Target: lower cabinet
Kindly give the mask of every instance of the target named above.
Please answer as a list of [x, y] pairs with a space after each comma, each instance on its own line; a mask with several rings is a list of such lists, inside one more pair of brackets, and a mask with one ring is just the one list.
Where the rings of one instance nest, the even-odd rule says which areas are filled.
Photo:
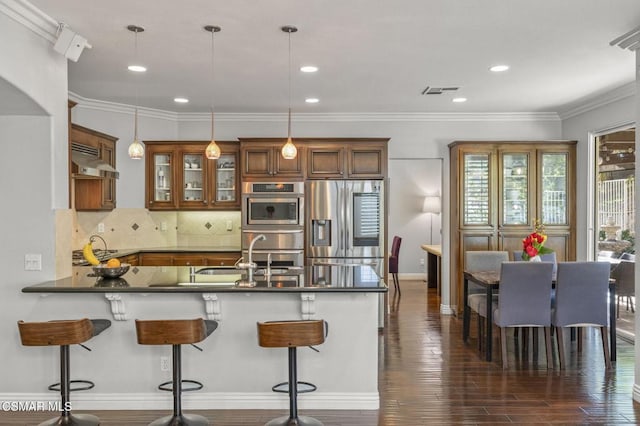
[[132, 254], [120, 257], [118, 257], [118, 259], [121, 263], [125, 263], [130, 265], [133, 266], [140, 266], [139, 259], [139, 254], [135, 253], [137, 254]]
[[156, 253], [152, 252], [144, 252], [139, 254], [139, 266], [219, 266], [224, 267], [233, 266], [241, 256], [240, 252], [161, 252]]

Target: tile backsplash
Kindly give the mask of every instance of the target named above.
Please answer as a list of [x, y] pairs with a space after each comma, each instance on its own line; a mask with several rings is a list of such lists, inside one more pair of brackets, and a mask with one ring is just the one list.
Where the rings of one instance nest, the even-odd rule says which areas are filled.
[[[95, 234], [99, 235], [105, 239], [109, 248], [122, 249], [168, 247], [235, 247], [239, 250], [240, 246], [241, 226], [240, 211], [225, 211], [207, 212], [199, 211], [189, 212], [179, 211], [162, 212], [143, 209], [116, 209], [109, 212], [76, 212], [73, 227], [73, 249], [80, 249], [88, 240], [91, 235]], [[99, 225], [104, 227], [104, 233], [98, 233]], [[98, 240], [95, 248], [103, 248]]]

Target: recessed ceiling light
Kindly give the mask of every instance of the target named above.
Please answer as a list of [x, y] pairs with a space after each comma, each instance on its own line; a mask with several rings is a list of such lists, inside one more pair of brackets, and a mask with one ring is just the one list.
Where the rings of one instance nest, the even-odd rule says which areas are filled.
[[503, 72], [508, 70], [510, 66], [506, 65], [495, 65], [491, 67], [490, 66], [490, 71], [495, 72]]
[[190, 101], [186, 98], [182, 97], [176, 97], [175, 99], [174, 97], [174, 102], [179, 103], [187, 103]]
[[318, 71], [318, 67], [310, 65], [306, 66], [302, 66], [300, 69], [301, 72], [310, 73], [316, 72]]
[[462, 103], [467, 101], [467, 98], [461, 97], [457, 97], [459, 98], [454, 98], [453, 97], [452, 102], [457, 103]]
[[319, 101], [319, 99], [317, 98], [306, 98], [305, 101], [307, 103], [312, 103], [310, 104], [318, 103]]
[[146, 72], [147, 70], [147, 68], [141, 65], [129, 65], [128, 68], [128, 70], [135, 72]]

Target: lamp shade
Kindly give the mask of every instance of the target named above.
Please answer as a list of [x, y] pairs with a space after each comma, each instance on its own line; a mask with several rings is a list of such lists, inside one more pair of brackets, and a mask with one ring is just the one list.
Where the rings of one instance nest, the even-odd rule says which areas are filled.
[[427, 213], [431, 213], [438, 214], [441, 212], [441, 201], [439, 196], [428, 196], [424, 198], [423, 207], [423, 212]]

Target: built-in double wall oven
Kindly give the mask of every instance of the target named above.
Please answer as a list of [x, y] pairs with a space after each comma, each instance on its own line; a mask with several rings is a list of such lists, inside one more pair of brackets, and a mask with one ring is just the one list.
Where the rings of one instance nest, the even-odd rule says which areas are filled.
[[242, 238], [241, 243], [243, 255], [246, 259], [251, 241], [259, 234], [264, 234], [267, 239], [256, 242], [253, 252], [253, 261], [261, 266], [265, 266], [270, 254], [272, 267], [304, 267], [304, 182], [245, 182], [242, 186]]

